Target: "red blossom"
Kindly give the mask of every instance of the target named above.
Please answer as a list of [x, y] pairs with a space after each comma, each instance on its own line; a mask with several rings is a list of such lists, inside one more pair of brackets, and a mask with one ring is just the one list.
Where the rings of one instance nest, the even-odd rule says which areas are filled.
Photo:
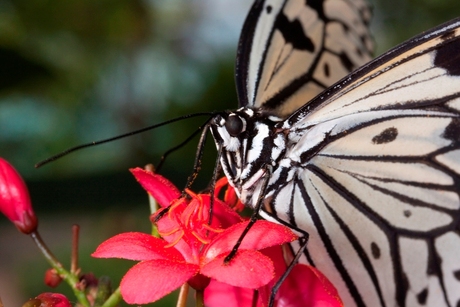
[[[277, 292], [275, 298], [275, 307], [344, 307], [336, 289], [323, 274], [313, 267], [302, 264], [298, 264], [292, 270]], [[261, 251], [272, 259], [275, 265], [275, 278], [268, 284], [258, 289], [258, 295], [255, 296], [255, 291], [247, 288], [236, 287], [213, 280], [210, 283], [204, 292], [204, 298], [207, 307], [220, 307], [223, 301], [226, 302], [226, 306], [252, 306], [254, 297], [257, 298], [257, 307], [263, 307], [268, 306], [268, 302], [271, 291], [275, 283], [287, 269], [284, 259], [281, 246], [274, 246]]]
[[64, 295], [57, 293], [42, 293], [35, 298], [30, 300], [23, 305], [23, 307], [72, 307], [70, 302], [69, 301]]
[[4, 214], [20, 231], [26, 234], [30, 234], [36, 230], [38, 223], [37, 219], [31, 205], [29, 194], [26, 186], [23, 180], [17, 171], [6, 161], [0, 158], [0, 212]]
[[[143, 187], [168, 211], [157, 223], [157, 227], [163, 239], [140, 233], [126, 233], [118, 235], [102, 243], [93, 254], [94, 257], [105, 258], [122, 258], [140, 261], [123, 276], [121, 284], [121, 292], [125, 301], [131, 304], [143, 304], [155, 301], [187, 282], [196, 289], [204, 289], [211, 279], [237, 287], [256, 289], [268, 284], [274, 277], [274, 266], [272, 260], [258, 250], [296, 240], [296, 236], [288, 228], [265, 221], [258, 221], [247, 234], [234, 258], [228, 264], [223, 261], [232, 249], [249, 221], [242, 221], [241, 217], [225, 203], [215, 197], [212, 223], [208, 226], [210, 201], [210, 194], [197, 194], [187, 191], [188, 197], [177, 199], [179, 192], [169, 181], [158, 175], [138, 168], [131, 171]], [[161, 213], [153, 215], [154, 220]]]

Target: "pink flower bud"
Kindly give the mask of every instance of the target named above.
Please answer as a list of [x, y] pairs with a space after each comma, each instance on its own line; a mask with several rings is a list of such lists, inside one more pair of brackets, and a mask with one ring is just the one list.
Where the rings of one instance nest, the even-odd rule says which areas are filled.
[[33, 211], [27, 187], [19, 174], [8, 162], [0, 158], [0, 212], [4, 214], [22, 233], [29, 234], [36, 230], [38, 223], [37, 219]]
[[[37, 306], [44, 307], [72, 307], [69, 301], [64, 295], [57, 293], [43, 293], [39, 295], [32, 301], [39, 301], [41, 304]], [[22, 307], [27, 306], [26, 304]], [[31, 306], [35, 306], [37, 305], [33, 305]]]
[[50, 268], [52, 269], [48, 269], [45, 273], [44, 281], [46, 285], [52, 288], [54, 288], [58, 286], [61, 283], [62, 279], [62, 278], [57, 272], [54, 268]]

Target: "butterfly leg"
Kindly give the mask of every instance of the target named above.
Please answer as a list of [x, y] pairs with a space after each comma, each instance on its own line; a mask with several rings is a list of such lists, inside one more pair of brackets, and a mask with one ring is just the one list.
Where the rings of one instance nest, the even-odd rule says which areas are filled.
[[[182, 193], [181, 197], [186, 197], [185, 189], [190, 188], [197, 176], [201, 168], [201, 161], [203, 153], [204, 146], [206, 141], [206, 136], [210, 126], [209, 121], [213, 118], [209, 118], [203, 126], [201, 126], [190, 136], [183, 142], [177, 146], [167, 151], [161, 158], [161, 160], [156, 169], [157, 170], [161, 167], [167, 155], [172, 152], [186, 144], [201, 130], [202, 131], [200, 139], [198, 145], [194, 163], [193, 172], [188, 178], [186, 185]], [[168, 206], [159, 214], [155, 218], [154, 223], [158, 222], [168, 211], [169, 213], [170, 206]], [[212, 215], [212, 210], [214, 197], [214, 187], [211, 190], [211, 203], [209, 224], [211, 223]], [[212, 183], [215, 184], [217, 175], [215, 170], [213, 176]], [[219, 149], [217, 161], [219, 161], [222, 149], [220, 145]]]
[[265, 171], [265, 176], [263, 179], [262, 187], [258, 197], [254, 211], [250, 218], [250, 220], [248, 224], [240, 236], [232, 250], [224, 259], [224, 263], [229, 263], [237, 253], [238, 249], [247, 233], [258, 219], [258, 214], [262, 206], [265, 196], [268, 185], [269, 180], [271, 177], [272, 172], [272, 168], [269, 164], [262, 167]]
[[170, 154], [181, 148], [187, 144], [199, 133], [204, 129], [205, 125], [209, 122], [209, 120], [203, 125], [202, 125], [195, 130], [191, 135], [187, 137], [184, 141], [177, 145], [164, 152], [160, 159], [160, 161], [155, 168], [156, 171], [159, 172], [167, 158]]
[[215, 186], [219, 175], [221, 170], [220, 164], [220, 160], [222, 155], [223, 149], [222, 151], [222, 146], [219, 145], [218, 148], [217, 156], [211, 182], [209, 187], [211, 199], [210, 203], [209, 214], [208, 225], [211, 225], [213, 216], [213, 211], [215, 195]]
[[193, 173], [188, 177], [186, 185], [184, 190], [190, 188], [197, 176], [201, 168], [202, 158], [203, 154], [203, 150], [206, 142], [207, 134], [208, 131], [210, 126], [209, 121], [204, 127], [199, 141], [195, 158], [193, 170]]
[[280, 287], [285, 280], [288, 276], [294, 267], [298, 262], [304, 251], [307, 245], [308, 239], [308, 234], [306, 233], [303, 237], [299, 238], [300, 246], [299, 250], [296, 253], [294, 258], [286, 269], [285, 271], [280, 278], [275, 284], [271, 290], [268, 307], [273, 307], [274, 305], [276, 293], [277, 293]]

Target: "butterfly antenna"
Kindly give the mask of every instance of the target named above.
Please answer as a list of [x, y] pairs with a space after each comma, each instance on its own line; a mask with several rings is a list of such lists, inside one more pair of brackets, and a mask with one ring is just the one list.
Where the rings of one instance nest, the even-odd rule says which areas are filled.
[[166, 159], [170, 154], [179, 149], [185, 145], [195, 137], [198, 133], [202, 131], [207, 124], [212, 118], [211, 116], [206, 122], [195, 130], [189, 137], [179, 144], [178, 145], [171, 148], [164, 153], [160, 159], [160, 161], [155, 168], [157, 172], [160, 170], [164, 163]]
[[114, 137], [98, 141], [94, 141], [89, 143], [73, 147], [53, 156], [42, 161], [34, 165], [36, 169], [42, 166], [58, 159], [71, 153], [81, 149], [106, 143], [124, 138], [130, 136], [134, 135], [150, 130], [172, 123], [178, 121], [190, 118], [201, 116], [212, 116], [215, 114], [212, 112], [203, 112], [201, 113], [197, 113], [186, 115], [176, 118], [157, 124], [127, 133]]

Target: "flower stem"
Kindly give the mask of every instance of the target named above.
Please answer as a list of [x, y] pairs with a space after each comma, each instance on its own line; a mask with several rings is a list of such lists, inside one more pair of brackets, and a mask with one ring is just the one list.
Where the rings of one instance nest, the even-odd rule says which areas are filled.
[[179, 294], [177, 303], [176, 307], [186, 307], [186, 303], [189, 290], [189, 287], [188, 283], [184, 283], [180, 289], [180, 293]]
[[30, 235], [34, 242], [37, 246], [46, 259], [51, 265], [54, 268], [59, 272], [59, 271], [62, 267], [61, 263], [56, 258], [49, 249], [44, 242], [37, 230], [33, 232]]
[[90, 307], [90, 304], [88, 300], [84, 291], [84, 290], [78, 288], [79, 280], [78, 276], [67, 271], [48, 248], [43, 240], [37, 230], [29, 234], [37, 246], [48, 262], [57, 272], [71, 287], [76, 297], [82, 306], [86, 307]]
[[120, 291], [120, 290], [119, 286], [110, 296], [104, 303], [101, 307], [112, 307], [119, 306], [117, 305], [121, 302], [122, 298]]
[[73, 274], [77, 274], [79, 268], [78, 263], [78, 257], [79, 237], [79, 226], [77, 225], [73, 225], [72, 228], [72, 244], [71, 261], [71, 265], [70, 272]]
[[[157, 201], [148, 193], [149, 205], [150, 209], [150, 213], [153, 214], [159, 210], [161, 208]], [[156, 226], [155, 223], [152, 223], [152, 236], [159, 238], [161, 236], [160, 235]], [[155, 173], [155, 168], [153, 164], [147, 164], [144, 168], [145, 170], [150, 172]]]
[[204, 291], [202, 290], [196, 290], [196, 307], [204, 307]]
[[[152, 214], [159, 210], [160, 207], [159, 206], [157, 201], [149, 194], [148, 195], [149, 202], [150, 208], [151, 214]], [[160, 236], [158, 232], [158, 230], [154, 223], [152, 223], [152, 233], [151, 231], [152, 236], [159, 238]]]

